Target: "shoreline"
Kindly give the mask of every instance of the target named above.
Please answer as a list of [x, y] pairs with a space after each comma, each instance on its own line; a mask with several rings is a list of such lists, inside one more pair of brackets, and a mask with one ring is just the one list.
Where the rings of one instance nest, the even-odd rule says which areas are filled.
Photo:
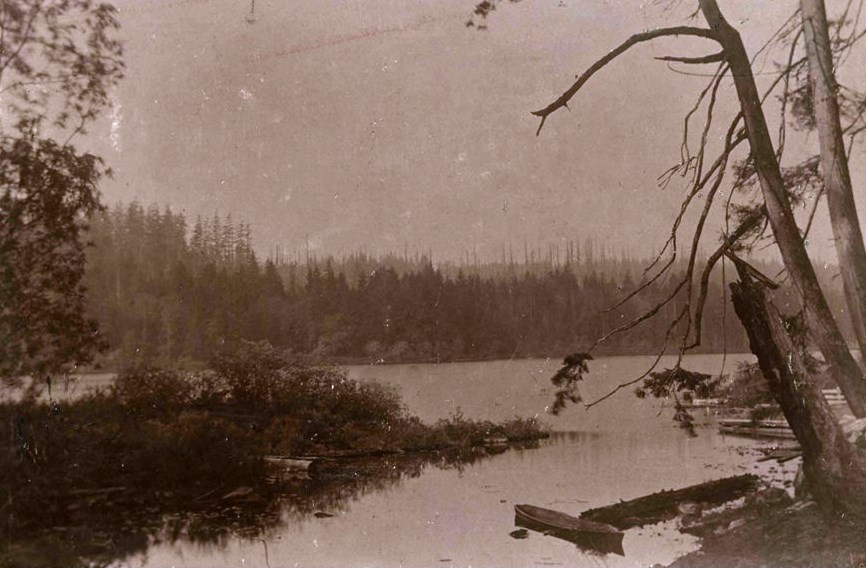
[[[550, 355], [546, 354], [511, 356], [513, 357], [499, 356], [438, 360], [434, 358], [412, 358], [385, 360], [379, 360], [369, 357], [333, 357], [326, 359], [318, 360], [302, 353], [299, 358], [313, 366], [360, 367], [390, 367], [404, 365], [442, 365], [472, 363], [485, 363], [515, 361], [544, 360], [558, 363], [565, 354]], [[599, 352], [594, 359], [609, 358], [655, 357], [658, 353], [633, 352], [629, 351]], [[69, 375], [73, 377], [118, 373], [126, 367], [104, 366], [105, 367], [81, 369]], [[729, 357], [746, 355], [753, 356], [749, 351], [736, 352], [702, 351], [689, 352], [689, 355], [724, 355]], [[206, 365], [179, 366], [182, 370], [197, 371], [206, 370]], [[665, 356], [676, 356], [676, 353], [665, 353]], [[174, 368], [175, 363], [171, 363]]]

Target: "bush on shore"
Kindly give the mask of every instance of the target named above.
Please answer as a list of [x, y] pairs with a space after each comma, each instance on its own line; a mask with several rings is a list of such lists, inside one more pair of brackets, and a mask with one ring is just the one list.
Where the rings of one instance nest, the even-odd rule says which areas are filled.
[[730, 406], [742, 408], [752, 408], [762, 404], [774, 404], [775, 402], [770, 392], [769, 387], [757, 363], [740, 363], [734, 375], [724, 383], [718, 391], [718, 395], [726, 399]]
[[[73, 401], [41, 403], [30, 400], [0, 404], [0, 484], [11, 496], [0, 509], [22, 529], [31, 517], [63, 524], [69, 513], [67, 496], [112, 486], [134, 488], [139, 495], [169, 491], [195, 496], [219, 489], [258, 484], [266, 475], [263, 456], [270, 454], [297, 455], [432, 450], [480, 445], [486, 438], [502, 436], [512, 440], [539, 439], [547, 434], [537, 421], [516, 419], [500, 424], [468, 419], [460, 413], [429, 426], [407, 412], [394, 387], [351, 380], [334, 367], [313, 367], [292, 361], [266, 343], [244, 343], [238, 350], [218, 356], [209, 371], [189, 372], [140, 365], [121, 372], [111, 387]], [[52, 497], [48, 499], [32, 499], [37, 495]]]

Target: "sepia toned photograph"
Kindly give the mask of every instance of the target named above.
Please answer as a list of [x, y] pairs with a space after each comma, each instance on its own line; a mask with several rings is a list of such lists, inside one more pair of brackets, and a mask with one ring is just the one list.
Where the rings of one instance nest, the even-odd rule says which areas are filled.
[[866, 0], [0, 0], [0, 568], [866, 568], [866, 124]]

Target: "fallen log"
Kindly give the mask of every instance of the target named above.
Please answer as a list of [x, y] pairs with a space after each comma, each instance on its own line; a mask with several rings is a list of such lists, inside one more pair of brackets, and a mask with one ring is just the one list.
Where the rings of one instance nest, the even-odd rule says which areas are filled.
[[125, 492], [128, 489], [124, 486], [117, 486], [115, 487], [79, 489], [74, 489], [66, 491], [67, 495], [78, 497], [99, 496]]
[[714, 506], [736, 499], [756, 489], [759, 477], [750, 474], [736, 476], [707, 482], [676, 490], [669, 490], [599, 508], [590, 509], [580, 514], [580, 518], [612, 525], [620, 530], [656, 523], [675, 518], [679, 513], [678, 504], [685, 502], [701, 503]]
[[762, 438], [783, 439], [796, 440], [796, 436], [792, 430], [788, 429], [773, 427], [768, 428], [758, 427], [725, 426], [723, 425], [719, 427], [719, 433], [754, 438]]

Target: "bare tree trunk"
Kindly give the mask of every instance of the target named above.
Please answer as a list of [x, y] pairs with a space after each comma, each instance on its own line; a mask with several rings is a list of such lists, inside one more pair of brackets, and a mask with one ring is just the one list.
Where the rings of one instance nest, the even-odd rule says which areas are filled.
[[756, 170], [760, 183], [769, 221], [788, 273], [798, 291], [812, 336], [824, 356], [852, 411], [858, 417], [866, 417], [866, 386], [860, 368], [851, 353], [832, 315], [807, 254], [785, 190], [779, 165], [768, 129], [748, 56], [738, 32], [725, 20], [715, 0], [700, 0], [700, 7], [708, 23], [722, 45], [733, 76], [746, 126]]
[[849, 315], [853, 325], [862, 360], [866, 357], [866, 249], [856, 211], [848, 163], [843, 139], [837, 95], [839, 86], [836, 82], [824, 0], [800, 0], [801, 11], [809, 69], [810, 82], [814, 104], [814, 112], [820, 143], [820, 162], [831, 221]]
[[805, 351], [790, 334], [785, 321], [773, 305], [764, 286], [752, 280], [743, 264], [737, 263], [740, 282], [731, 284], [732, 298], [736, 313], [746, 329], [752, 352], [757, 356], [762, 373], [768, 383], [772, 394], [781, 407], [803, 450], [803, 467], [815, 499], [828, 509], [861, 515], [866, 504], [866, 459], [846, 438], [824, 397], [805, 360]]

